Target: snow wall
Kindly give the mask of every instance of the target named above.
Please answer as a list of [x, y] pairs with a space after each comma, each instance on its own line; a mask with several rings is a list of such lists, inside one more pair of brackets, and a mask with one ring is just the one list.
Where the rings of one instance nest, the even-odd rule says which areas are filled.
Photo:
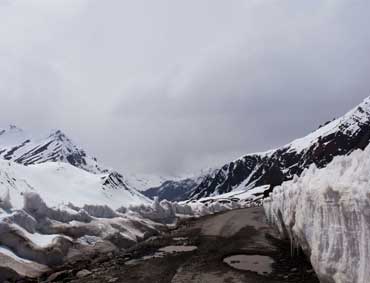
[[300, 178], [296, 177], [291, 181], [285, 183], [281, 186], [274, 189], [269, 198], [264, 200], [264, 207], [268, 220], [276, 226], [282, 236], [291, 240], [293, 244], [300, 245], [309, 258], [322, 283], [370, 283], [370, 146], [364, 151], [354, 151], [350, 156], [337, 157], [325, 169], [317, 169], [314, 165], [307, 169]]

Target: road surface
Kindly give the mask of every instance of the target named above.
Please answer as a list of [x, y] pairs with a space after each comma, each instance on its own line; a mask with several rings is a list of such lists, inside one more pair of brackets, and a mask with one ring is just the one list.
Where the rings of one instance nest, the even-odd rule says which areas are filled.
[[[191, 282], [208, 283], [243, 283], [275, 283], [288, 282], [319, 283], [312, 268], [303, 255], [291, 256], [290, 244], [283, 241], [278, 240], [275, 230], [266, 223], [263, 208], [248, 208], [207, 216], [199, 219], [186, 221], [176, 229], [163, 236], [152, 239], [140, 244], [128, 251], [77, 263], [69, 266], [51, 279], [55, 282], [96, 283], [106, 282], [115, 283], [186, 283]], [[177, 253], [167, 253], [175, 249]], [[225, 261], [229, 262], [232, 266], [228, 265]], [[81, 270], [85, 272], [76, 273]]]

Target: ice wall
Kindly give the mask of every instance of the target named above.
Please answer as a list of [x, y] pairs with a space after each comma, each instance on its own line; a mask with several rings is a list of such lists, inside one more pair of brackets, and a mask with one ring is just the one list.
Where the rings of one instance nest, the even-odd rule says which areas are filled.
[[285, 183], [281, 186], [276, 188], [264, 202], [264, 207], [268, 220], [277, 226], [282, 236], [288, 238], [294, 243], [298, 243], [310, 258], [312, 264], [321, 281], [327, 283], [370, 283], [370, 146], [364, 151], [358, 150], [347, 156], [335, 158], [326, 168], [320, 170], [313, 166], [306, 170], [301, 177]]

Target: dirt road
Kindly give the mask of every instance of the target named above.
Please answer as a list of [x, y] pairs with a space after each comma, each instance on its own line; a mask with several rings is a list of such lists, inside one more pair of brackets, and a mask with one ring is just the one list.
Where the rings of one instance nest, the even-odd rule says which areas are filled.
[[224, 282], [231, 283], [245, 282], [250, 283], [269, 283], [292, 282], [319, 283], [310, 265], [302, 255], [291, 256], [290, 244], [276, 239], [277, 236], [273, 228], [266, 224], [262, 208], [248, 208], [250, 209], [235, 210], [194, 220], [185, 221], [179, 228], [161, 237], [154, 238], [128, 251], [83, 261], [67, 267], [53, 278], [53, 282], [99, 283], [103, 282], [146, 283], [183, 283], [187, 282], [212, 283]]

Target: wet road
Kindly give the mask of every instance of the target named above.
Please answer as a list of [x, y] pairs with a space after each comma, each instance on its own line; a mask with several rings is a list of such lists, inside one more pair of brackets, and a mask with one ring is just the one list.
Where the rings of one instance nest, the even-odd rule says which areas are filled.
[[[148, 283], [186, 283], [190, 282], [215, 283], [221, 282], [234, 283], [246, 282], [251, 283], [269, 283], [292, 282], [319, 283], [310, 265], [303, 255], [292, 257], [289, 243], [278, 240], [275, 230], [266, 223], [262, 207], [245, 209], [230, 211], [216, 215], [207, 216], [199, 219], [186, 221], [175, 230], [161, 237], [155, 238], [141, 244], [127, 252], [121, 252], [104, 259], [81, 263], [70, 268], [75, 268], [68, 271], [70, 275], [62, 280], [53, 282], [80, 282], [99, 283], [103, 282]], [[80, 269], [85, 269], [91, 272], [87, 277], [77, 278], [73, 275]], [[238, 256], [230, 261], [235, 268], [224, 262], [231, 256]], [[190, 248], [174, 248], [174, 246], [190, 246]], [[178, 250], [172, 253], [167, 251]]]

